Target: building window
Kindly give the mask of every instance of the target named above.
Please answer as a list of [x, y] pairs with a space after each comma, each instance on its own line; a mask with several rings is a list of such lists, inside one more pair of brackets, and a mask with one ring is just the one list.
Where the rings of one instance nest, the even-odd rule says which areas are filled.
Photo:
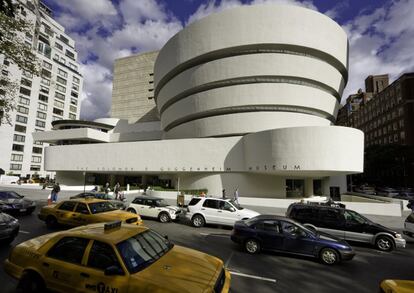
[[14, 139], [12, 139], [16, 142], [25, 142], [25, 136], [16, 134], [14, 134]]
[[40, 41], [38, 43], [38, 52], [39, 52], [45, 56], [50, 59], [51, 57], [51, 50], [50, 46]]
[[73, 82], [79, 84], [80, 83], [80, 79], [74, 76], [73, 77]]
[[61, 117], [53, 116], [52, 119], [52, 121], [61, 120], [63, 119]]
[[401, 140], [405, 140], [405, 131], [401, 131], [400, 134], [400, 136]]
[[404, 127], [404, 121], [402, 118], [399, 122], [399, 127], [402, 128]]
[[49, 88], [42, 86], [40, 86], [40, 92], [44, 93], [45, 94], [49, 94]]
[[75, 65], [71, 63], [69, 63], [69, 67], [76, 71], [78, 71], [78, 67]]
[[75, 112], [76, 113], [77, 112], [77, 108], [74, 106], [70, 105], [70, 110], [71, 112]]
[[51, 72], [45, 69], [42, 69], [41, 74], [42, 77], [45, 77], [50, 79], [52, 75]]
[[8, 66], [10, 65], [10, 61], [5, 58], [3, 61], [3, 65]]
[[72, 84], [72, 89], [78, 91], [79, 91], [79, 86], [75, 84]]
[[12, 150], [14, 151], [18, 151], [23, 152], [24, 150], [24, 145], [13, 144], [12, 146]]
[[20, 87], [20, 93], [25, 95], [30, 96], [31, 92], [30, 90], [22, 87]]
[[45, 126], [45, 122], [40, 120], [36, 120], [35, 124], [36, 126], [44, 128]]
[[38, 154], [42, 154], [42, 150], [44, 150], [40, 147], [33, 147], [32, 150], [33, 153]]
[[[57, 77], [57, 82], [58, 82], [65, 85], [67, 84], [67, 81], [65, 79], [58, 76]], [[64, 90], [60, 89], [62, 91], [66, 91], [64, 88]]]
[[74, 92], [75, 91], [71, 91], [71, 96], [78, 98], [76, 97], [78, 97], [78, 93]]
[[55, 108], [53, 108], [53, 113], [59, 115], [63, 116], [63, 110]]
[[12, 154], [11, 157], [11, 161], [15, 161], [22, 162], [23, 160], [23, 155], [19, 154]]
[[60, 60], [60, 61], [62, 64], [66, 64], [66, 62], [65, 58], [61, 57]]
[[18, 100], [18, 102], [24, 105], [28, 105], [30, 104], [30, 100], [26, 98], [20, 96]]
[[58, 84], [56, 84], [56, 89], [62, 92], [66, 92], [66, 88]]
[[54, 100], [54, 106], [61, 108], [64, 108], [64, 103], [56, 100]]
[[63, 47], [60, 43], [56, 42], [55, 43], [55, 48], [59, 49], [59, 50], [63, 51]]
[[43, 112], [39, 112], [38, 110], [37, 114], [37, 118], [44, 119], [46, 119], [47, 114]]
[[31, 171], [40, 171], [41, 168], [40, 165], [31, 165], [30, 168]]
[[34, 143], [32, 144], [37, 145], [43, 145], [43, 142], [38, 141], [34, 141]]
[[29, 113], [29, 109], [25, 107], [18, 105], [17, 107], [17, 111], [20, 113], [24, 114], [28, 114]]
[[26, 133], [26, 126], [16, 124], [15, 127], [14, 131], [15, 130], [17, 132]]
[[38, 156], [32, 156], [31, 162], [34, 163], [41, 163], [42, 159], [42, 157]]
[[76, 120], [76, 115], [75, 114], [69, 113], [69, 119], [74, 120]]
[[50, 80], [43, 78], [41, 78], [41, 83], [45, 85], [50, 86]]
[[66, 44], [69, 45], [69, 39], [68, 39], [62, 35], [60, 35], [59, 39]]
[[59, 99], [64, 101], [65, 99], [65, 95], [62, 94], [58, 92], [55, 92], [55, 98]]
[[[58, 70], [58, 74], [66, 78], [67, 78], [67, 74], [68, 76], [67, 72], [59, 68]], [[65, 83], [66, 85], [66, 82]]]
[[32, 85], [32, 81], [29, 80], [25, 78], [21, 78], [21, 84], [27, 87], [31, 87]]
[[48, 101], [48, 96], [46, 96], [41, 94], [40, 93], [38, 97], [39, 101], [41, 101], [47, 103]]
[[77, 99], [71, 98], [70, 104], [71, 103], [73, 105], [77, 105]]
[[47, 105], [39, 103], [38, 105], [38, 109], [43, 111], [47, 111]]
[[25, 123], [27, 123], [27, 117], [19, 115], [16, 115], [16, 122]]
[[43, 67], [44, 67], [50, 70], [52, 69], [52, 64], [48, 62], [44, 61], [43, 62]]
[[20, 164], [10, 164], [10, 170], [20, 170], [22, 169], [22, 165]]
[[75, 60], [75, 56], [74, 53], [68, 50], [66, 50], [65, 55], [70, 58], [74, 60]]

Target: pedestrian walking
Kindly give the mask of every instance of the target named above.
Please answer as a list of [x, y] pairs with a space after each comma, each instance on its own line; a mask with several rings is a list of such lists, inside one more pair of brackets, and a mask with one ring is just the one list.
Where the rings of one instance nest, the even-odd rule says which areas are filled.
[[114, 187], [114, 191], [115, 197], [116, 200], [120, 199], [120, 188], [121, 190], [120, 185], [120, 184], [118, 181]]
[[234, 202], [238, 202], [236, 203], [239, 204], [238, 197], [239, 199], [239, 192], [237, 187], [234, 192]]
[[226, 193], [225, 189], [222, 189], [222, 199], [225, 199], [226, 197]]
[[56, 203], [58, 198], [58, 194], [60, 191], [61, 190], [60, 187], [59, 183], [57, 182], [53, 187], [51, 194], [51, 199], [52, 203]]
[[104, 187], [105, 199], [109, 198], [108, 197], [108, 195], [111, 190], [109, 186], [109, 183], [107, 182]]

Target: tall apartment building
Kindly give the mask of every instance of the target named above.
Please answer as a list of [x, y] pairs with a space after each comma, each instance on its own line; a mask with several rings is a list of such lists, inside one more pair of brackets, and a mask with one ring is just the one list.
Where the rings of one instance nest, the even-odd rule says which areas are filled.
[[[365, 167], [364, 178], [373, 181], [378, 184], [399, 186], [414, 185], [414, 73], [405, 73], [388, 86], [388, 76], [384, 75], [376, 76], [369, 76], [365, 81], [367, 92], [358, 92], [359, 100], [353, 94], [347, 99], [346, 103], [339, 111], [337, 124], [357, 128], [365, 132]], [[362, 96], [372, 96], [368, 99], [363, 99]]]
[[33, 140], [31, 133], [50, 130], [52, 121], [68, 119], [79, 119], [80, 109], [79, 97], [82, 90], [83, 79], [79, 71], [79, 64], [77, 60], [77, 53], [74, 40], [67, 35], [64, 28], [52, 18], [52, 11], [42, 3], [35, 0], [21, 0], [21, 9], [24, 16], [34, 24], [33, 34], [25, 34], [25, 43], [34, 49], [41, 65], [41, 76], [33, 76], [20, 70], [0, 54], [0, 61], [3, 66], [1, 74], [8, 75], [13, 79], [20, 82], [20, 89], [16, 100], [16, 110], [11, 115], [13, 125], [4, 124], [0, 125], [0, 168], [9, 173], [26, 177], [36, 174], [43, 177], [48, 175], [44, 170], [44, 148], [46, 144]]
[[111, 117], [123, 119], [127, 119], [129, 123], [141, 122], [160, 121], [154, 98], [154, 64], [159, 52], [159, 51], [150, 52], [126, 57], [115, 60], [114, 65], [114, 73], [112, 98]]

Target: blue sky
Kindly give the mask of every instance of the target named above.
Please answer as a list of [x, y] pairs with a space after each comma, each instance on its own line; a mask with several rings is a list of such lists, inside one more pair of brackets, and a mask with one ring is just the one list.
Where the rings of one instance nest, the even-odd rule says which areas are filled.
[[76, 42], [81, 68], [84, 78], [84, 90], [82, 98], [81, 118], [89, 120], [109, 116], [110, 112], [112, 85], [112, 69], [114, 59], [130, 55], [136, 53], [160, 49], [169, 38], [188, 24], [207, 15], [240, 5], [283, 4], [300, 5], [328, 15], [340, 24], [347, 33], [350, 43], [349, 80], [342, 99], [364, 87], [364, 80], [367, 75], [389, 73], [392, 81], [405, 72], [414, 71], [414, 0], [408, 0], [111, 0], [43, 0], [54, 11], [55, 19], [65, 27], [67, 32]]

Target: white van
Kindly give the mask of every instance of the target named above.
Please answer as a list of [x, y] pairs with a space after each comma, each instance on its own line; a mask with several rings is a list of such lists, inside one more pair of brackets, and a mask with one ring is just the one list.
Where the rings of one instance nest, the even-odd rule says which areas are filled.
[[404, 234], [414, 238], [414, 212], [412, 212], [406, 219], [404, 224], [404, 228], [403, 232]]

